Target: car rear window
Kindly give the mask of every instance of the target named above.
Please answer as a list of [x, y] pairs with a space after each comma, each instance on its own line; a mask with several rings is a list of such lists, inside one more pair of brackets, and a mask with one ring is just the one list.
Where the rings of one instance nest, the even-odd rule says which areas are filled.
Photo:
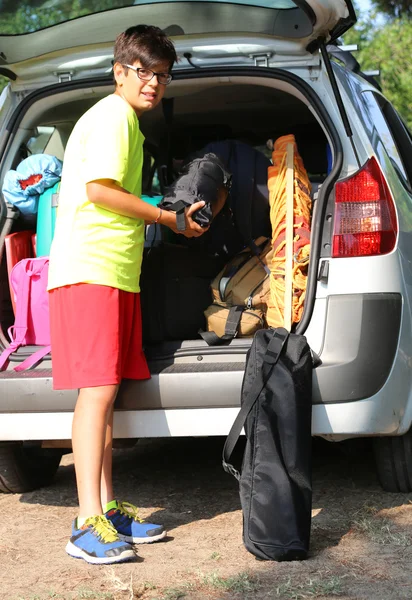
[[380, 156], [384, 147], [395, 169], [403, 182], [409, 187], [408, 177], [397, 145], [383, 113], [378, 103], [377, 94], [371, 91], [363, 91], [362, 96], [366, 110], [365, 113], [369, 121], [369, 133], [371, 141], [376, 151]]
[[[164, 3], [165, 0], [54, 0], [3, 0], [0, 4], [0, 35], [15, 35], [33, 32], [67, 21], [92, 14], [137, 5]], [[231, 0], [230, 4], [235, 4], [277, 9], [278, 10], [296, 8], [296, 3], [292, 0]], [[228, 0], [207, 0], [216, 3], [224, 3]], [[182, 0], [168, 0], [169, 3]], [[195, 1], [204, 2], [204, 0], [191, 0]]]

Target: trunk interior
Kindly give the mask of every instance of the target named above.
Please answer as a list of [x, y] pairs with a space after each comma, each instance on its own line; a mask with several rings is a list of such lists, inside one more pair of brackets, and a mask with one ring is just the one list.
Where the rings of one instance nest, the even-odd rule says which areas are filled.
[[[303, 95], [290, 84], [267, 78], [253, 79], [245, 77], [208, 77], [206, 78], [174, 81], [168, 92], [169, 98], [173, 97], [173, 119], [170, 127], [166, 125], [162, 107], [158, 107], [141, 118], [141, 128], [146, 138], [143, 180], [143, 194], [159, 194], [156, 167], [167, 143], [176, 166], [191, 153], [199, 151], [209, 143], [230, 139], [249, 144], [271, 158], [270, 141], [287, 134], [294, 134], [300, 154], [312, 185], [311, 198], [316, 199], [318, 189], [327, 176], [328, 166], [326, 136]], [[77, 119], [99, 99], [112, 92], [112, 84], [84, 89], [67, 90], [43, 97], [32, 104], [22, 118], [9, 149], [5, 163], [5, 169], [15, 169], [21, 160], [31, 154], [46, 153], [63, 160], [65, 144]], [[196, 358], [200, 351], [217, 355], [225, 354], [235, 364], [242, 362], [251, 338], [236, 338], [230, 345], [212, 349], [198, 336], [176, 335], [175, 339], [151, 340], [149, 332], [145, 339], [146, 352], [152, 368], [156, 371], [156, 360], [162, 367], [178, 356], [191, 357], [197, 367]], [[0, 321], [3, 341], [7, 339], [6, 330], [12, 325], [14, 318], [10, 296], [5, 252], [3, 250], [1, 264], [0, 307]], [[147, 229], [144, 265], [155, 262], [159, 236], [168, 243], [174, 244], [182, 242], [164, 231], [156, 231]], [[19, 216], [14, 219], [8, 232], [37, 229], [35, 219]], [[145, 290], [142, 279], [142, 293], [147, 295], [146, 304], [154, 306], [156, 300], [151, 291]], [[181, 300], [183, 315], [185, 303], [191, 302], [191, 290], [185, 290]], [[180, 286], [179, 278], [184, 268], [180, 265], [173, 280]], [[24, 356], [28, 350], [21, 349], [18, 354]]]

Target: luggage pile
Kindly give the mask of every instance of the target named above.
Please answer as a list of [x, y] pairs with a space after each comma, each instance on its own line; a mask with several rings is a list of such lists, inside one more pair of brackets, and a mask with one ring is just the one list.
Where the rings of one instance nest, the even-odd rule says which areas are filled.
[[[267, 168], [267, 208], [269, 212], [271, 235], [262, 248], [262, 238], [252, 239], [251, 218], [242, 230], [244, 239], [249, 241], [248, 247], [232, 258], [211, 284], [213, 302], [206, 311], [207, 331], [199, 333], [209, 345], [228, 343], [236, 336], [250, 337], [260, 328], [285, 326], [287, 330], [300, 321], [303, 311], [309, 261], [311, 208], [310, 183], [293, 135], [288, 135], [276, 140], [272, 154], [273, 164]], [[239, 224], [246, 215], [243, 209], [242, 217], [234, 220]]]
[[[144, 337], [147, 344], [159, 343], [163, 340], [181, 340], [201, 337], [210, 345], [229, 344], [236, 337], [252, 337], [259, 329], [284, 325], [288, 330], [302, 318], [309, 260], [311, 206], [310, 183], [292, 134], [276, 140], [272, 154], [273, 165], [263, 153], [243, 142], [229, 140], [211, 143], [186, 162], [174, 183], [166, 189], [159, 206], [176, 212], [183, 228], [183, 209], [199, 199], [206, 199], [207, 204], [194, 218], [210, 228], [200, 238], [168, 235], [170, 258], [173, 244], [195, 251], [196, 264], [192, 262], [186, 277], [181, 268], [175, 279], [184, 285], [185, 292], [171, 294], [174, 267], [164, 268], [164, 261], [171, 262], [164, 249], [156, 252], [158, 262], [146, 252], [143, 264], [141, 284], [143, 315], [146, 322]], [[168, 302], [160, 301], [158, 313], [169, 315], [161, 327], [150, 313], [153, 297], [168, 298]], [[214, 216], [212, 208], [218, 201], [218, 190], [225, 187], [227, 200]], [[221, 269], [212, 276], [210, 289], [205, 290], [205, 280], [219, 263], [221, 259]], [[183, 302], [189, 315], [187, 326], [179, 319]], [[169, 326], [174, 314], [175, 326]], [[289, 165], [287, 150], [292, 152]], [[201, 306], [203, 315], [195, 314]]]

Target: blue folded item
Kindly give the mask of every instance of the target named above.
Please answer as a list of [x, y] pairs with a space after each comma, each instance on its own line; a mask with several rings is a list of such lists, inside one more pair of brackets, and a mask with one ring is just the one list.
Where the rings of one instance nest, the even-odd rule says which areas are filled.
[[163, 197], [162, 195], [140, 195], [141, 199], [150, 204], [154, 206], [158, 206], [158, 204], [162, 201]]
[[36, 236], [36, 257], [47, 256], [50, 254], [50, 248], [54, 233], [59, 192], [60, 188], [60, 181], [53, 186], [49, 188], [39, 196], [37, 217]]
[[39, 197], [45, 190], [54, 185], [60, 180], [62, 171], [62, 161], [53, 156], [45, 154], [35, 154], [25, 159], [18, 165], [17, 170], [11, 170], [6, 173], [3, 184], [2, 192], [6, 201], [14, 205], [25, 215], [37, 214]]

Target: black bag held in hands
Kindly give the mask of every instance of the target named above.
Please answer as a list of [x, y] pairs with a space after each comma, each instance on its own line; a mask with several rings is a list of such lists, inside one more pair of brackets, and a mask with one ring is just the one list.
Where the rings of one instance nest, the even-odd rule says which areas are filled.
[[207, 153], [203, 157], [195, 159], [183, 166], [180, 176], [168, 189], [159, 207], [165, 210], [176, 212], [177, 228], [180, 232], [186, 229], [184, 209], [199, 201], [205, 201], [205, 205], [192, 215], [192, 219], [202, 227], [208, 227], [213, 219], [213, 206], [219, 202], [219, 193], [222, 188], [229, 190], [231, 185], [231, 176], [217, 156], [212, 153]]
[[[312, 372], [313, 366], [311, 352], [304, 336], [288, 333], [286, 329], [278, 328], [257, 331], [248, 355], [242, 390], [241, 409], [226, 440], [223, 452], [223, 468], [240, 482], [240, 496], [243, 514], [243, 538], [246, 549], [260, 559], [280, 561], [304, 560], [307, 556], [310, 537], [312, 495], [311, 478], [311, 420]], [[240, 473], [228, 462], [244, 425], [247, 441]]]

